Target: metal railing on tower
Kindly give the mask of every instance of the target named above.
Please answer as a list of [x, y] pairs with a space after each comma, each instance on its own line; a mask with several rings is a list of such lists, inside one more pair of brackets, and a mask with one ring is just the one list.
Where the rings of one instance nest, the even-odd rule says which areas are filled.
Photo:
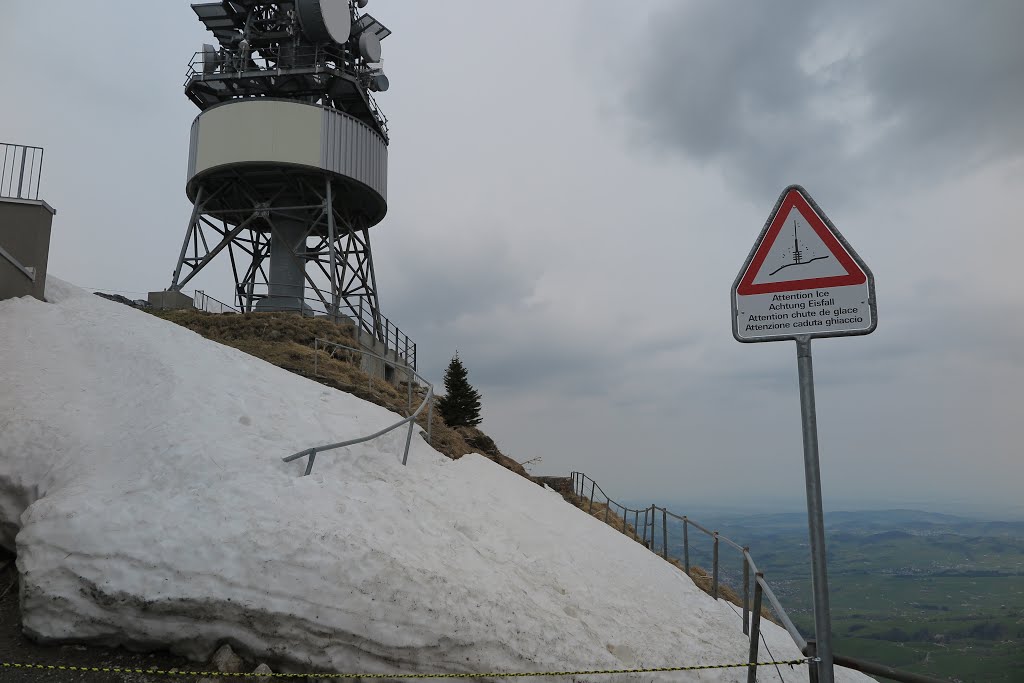
[[0, 154], [3, 162], [0, 168], [0, 198], [10, 198], [36, 201], [39, 197], [39, 192], [44, 153], [43, 148], [9, 143], [0, 143]]

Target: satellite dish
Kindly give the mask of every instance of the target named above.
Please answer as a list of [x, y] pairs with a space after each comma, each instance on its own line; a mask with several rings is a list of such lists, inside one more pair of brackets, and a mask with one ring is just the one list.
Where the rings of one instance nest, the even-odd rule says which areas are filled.
[[370, 78], [368, 85], [369, 89], [376, 92], [383, 92], [388, 90], [390, 85], [389, 80], [385, 74], [381, 72], [376, 74]]
[[214, 73], [220, 65], [220, 61], [217, 49], [212, 45], [208, 44], [204, 44], [202, 50], [202, 72], [207, 75]]
[[367, 5], [369, 0], [357, 0], [357, 5], [359, 8], [363, 8]]
[[348, 0], [296, 0], [296, 10], [303, 33], [312, 41], [318, 43], [332, 42], [343, 44], [348, 41], [351, 35], [351, 14]]
[[381, 61], [381, 43], [379, 38], [374, 34], [368, 31], [359, 34], [358, 43], [358, 49], [361, 56], [369, 63], [376, 63]]

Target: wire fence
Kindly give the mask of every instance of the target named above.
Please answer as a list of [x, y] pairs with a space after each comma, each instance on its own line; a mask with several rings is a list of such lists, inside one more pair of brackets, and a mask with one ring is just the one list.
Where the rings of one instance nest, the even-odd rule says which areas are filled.
[[[763, 643], [760, 622], [765, 601], [776, 618], [803, 654], [812, 658], [816, 657], [815, 641], [804, 638], [791, 619], [750, 554], [748, 547], [728, 538], [685, 515], [680, 515], [653, 504], [643, 508], [631, 508], [610, 498], [595, 480], [583, 473], [574, 471], [570, 475], [571, 490], [588, 514], [601, 516], [608, 523], [634, 538], [667, 561], [681, 561], [685, 572], [692, 578], [691, 551], [697, 549], [691, 544], [690, 529], [704, 535], [710, 541], [711, 577], [710, 593], [716, 600], [723, 596], [720, 578], [723, 562], [721, 551], [723, 545], [738, 553], [742, 574], [740, 599], [742, 608], [743, 633], [749, 636], [749, 662], [757, 662], [759, 646]], [[880, 664], [834, 654], [835, 664], [902, 683], [949, 683], [936, 678], [899, 670]], [[818, 682], [818, 668], [813, 661], [809, 669], [809, 681]], [[748, 683], [756, 682], [756, 667], [748, 668]]]

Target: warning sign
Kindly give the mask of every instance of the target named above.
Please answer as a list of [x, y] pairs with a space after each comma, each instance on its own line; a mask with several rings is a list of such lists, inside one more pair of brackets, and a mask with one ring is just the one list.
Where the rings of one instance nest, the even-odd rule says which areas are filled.
[[802, 187], [792, 185], [784, 190], [733, 286], [733, 330], [735, 338], [742, 342], [773, 341], [805, 336], [818, 337], [870, 334], [876, 327], [876, 314], [873, 278], [868, 268]]

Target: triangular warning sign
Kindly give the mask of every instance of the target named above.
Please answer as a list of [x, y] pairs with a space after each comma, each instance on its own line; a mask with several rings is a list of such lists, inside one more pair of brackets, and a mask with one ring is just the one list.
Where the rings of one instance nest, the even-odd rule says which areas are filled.
[[865, 284], [867, 275], [800, 191], [794, 187], [787, 191], [769, 221], [769, 226], [737, 285], [736, 294], [743, 296], [804, 290], [820, 287], [833, 287]]

